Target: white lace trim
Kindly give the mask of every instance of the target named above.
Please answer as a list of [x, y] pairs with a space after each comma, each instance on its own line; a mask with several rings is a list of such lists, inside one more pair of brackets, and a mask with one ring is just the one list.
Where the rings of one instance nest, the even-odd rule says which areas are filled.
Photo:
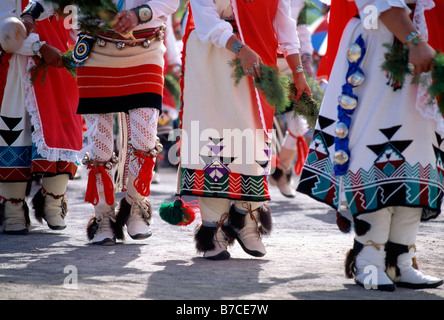
[[[78, 151], [75, 150], [52, 148], [46, 145], [43, 129], [41, 125], [41, 120], [38, 108], [37, 101], [32, 83], [31, 82], [31, 76], [28, 71], [23, 78], [24, 94], [24, 99], [26, 108], [29, 114], [34, 131], [32, 133], [32, 141], [37, 148], [37, 152], [48, 161], [52, 161], [54, 162], [59, 161], [78, 162], [79, 160]], [[28, 70], [35, 65], [33, 59], [29, 59], [27, 70]]]
[[433, 119], [436, 124], [436, 131], [442, 136], [444, 136], [444, 116], [440, 113], [436, 98], [431, 97], [428, 91], [428, 86], [432, 83], [431, 73], [429, 72], [427, 73], [423, 73], [420, 77], [420, 83], [418, 84], [417, 97], [416, 108], [423, 118], [429, 119]]

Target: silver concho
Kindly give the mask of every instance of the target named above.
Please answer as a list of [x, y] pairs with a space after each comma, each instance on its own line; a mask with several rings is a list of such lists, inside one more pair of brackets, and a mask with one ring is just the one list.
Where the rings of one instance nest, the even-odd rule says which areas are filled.
[[354, 86], [358, 86], [362, 84], [364, 82], [365, 78], [363, 74], [361, 72], [357, 71], [356, 71], [347, 78], [347, 82], [352, 85]]
[[361, 47], [357, 44], [355, 43], [350, 46], [347, 51], [347, 58], [349, 62], [353, 63], [357, 61], [358, 61], [362, 54], [362, 52]]
[[348, 136], [348, 129], [347, 125], [343, 122], [338, 122], [335, 128], [335, 133], [338, 138], [343, 139]]
[[121, 50], [125, 47], [125, 43], [121, 42], [117, 42], [116, 45], [117, 49]]
[[149, 22], [152, 17], [152, 12], [149, 8], [145, 7], [139, 10], [139, 17], [140, 21], [145, 22]]
[[341, 107], [347, 110], [352, 110], [356, 108], [357, 106], [357, 100], [354, 98], [350, 96], [345, 94], [341, 94], [338, 98], [338, 103], [339, 103]]
[[106, 41], [102, 39], [98, 39], [97, 41], [97, 45], [100, 47], [105, 47], [106, 43]]
[[349, 159], [347, 153], [345, 151], [341, 150], [340, 150], [336, 152], [334, 156], [334, 160], [335, 164], [341, 165], [346, 163]]

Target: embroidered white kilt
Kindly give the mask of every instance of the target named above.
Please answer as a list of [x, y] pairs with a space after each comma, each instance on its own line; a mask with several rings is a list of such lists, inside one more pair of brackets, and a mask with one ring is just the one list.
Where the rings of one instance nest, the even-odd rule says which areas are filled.
[[[417, 85], [411, 84], [411, 77], [408, 76], [402, 89], [394, 91], [388, 84], [387, 75], [381, 68], [387, 48], [382, 45], [393, 43], [393, 34], [380, 22], [377, 29], [364, 29], [359, 19], [355, 18], [350, 21], [344, 32], [325, 95], [309, 152], [297, 190], [337, 209], [340, 201], [346, 200], [351, 213], [355, 215], [391, 206], [423, 207], [439, 213], [444, 189], [443, 184], [442, 158], [443, 152], [442, 138], [437, 132], [435, 122], [422, 116], [416, 108]], [[352, 115], [348, 135], [349, 160], [346, 164], [348, 168], [343, 175], [338, 175], [334, 168], [335, 163], [334, 156], [337, 151], [335, 140], [338, 121], [338, 98], [342, 92], [349, 64], [347, 57], [347, 50], [361, 34], [367, 51], [360, 65], [366, 80], [352, 91], [358, 98], [358, 104]], [[341, 199], [341, 182], [346, 199]]]

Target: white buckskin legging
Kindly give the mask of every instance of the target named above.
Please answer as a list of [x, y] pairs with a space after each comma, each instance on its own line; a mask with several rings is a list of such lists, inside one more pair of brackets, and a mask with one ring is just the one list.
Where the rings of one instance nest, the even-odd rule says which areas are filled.
[[[90, 160], [99, 163], [104, 163], [109, 162], [112, 157], [114, 144], [113, 141], [113, 113], [107, 114], [85, 114], [85, 118], [88, 129], [88, 144], [92, 144], [89, 154]], [[130, 110], [129, 114], [131, 133], [131, 143], [134, 149], [144, 152], [148, 152], [155, 147], [157, 136], [157, 130], [159, 110], [151, 108], [140, 108]], [[96, 182], [99, 200], [95, 205], [106, 205], [106, 197], [111, 200], [111, 195], [105, 195], [105, 185], [110, 182], [104, 182], [100, 174], [96, 174]], [[141, 166], [137, 156], [131, 153], [129, 161], [129, 176], [138, 177]], [[128, 184], [128, 195], [133, 198], [143, 198], [137, 190]], [[113, 181], [113, 169], [105, 169], [111, 181]], [[107, 205], [112, 205], [109, 199]]]

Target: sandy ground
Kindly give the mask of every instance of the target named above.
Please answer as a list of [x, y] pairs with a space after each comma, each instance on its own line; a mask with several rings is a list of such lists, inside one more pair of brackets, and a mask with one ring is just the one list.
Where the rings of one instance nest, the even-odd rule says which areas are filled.
[[[70, 211], [66, 219], [68, 226], [64, 231], [52, 231], [45, 225], [39, 224], [32, 215], [32, 227], [28, 236], [13, 236], [0, 234], [0, 299], [53, 300], [109, 300], [208, 300], [365, 300], [369, 299], [396, 300], [444, 300], [444, 286], [436, 289], [414, 290], [400, 288], [391, 293], [364, 289], [354, 284], [353, 280], [345, 278], [343, 268], [345, 253], [353, 244], [353, 235], [340, 233], [335, 223], [335, 214], [325, 205], [317, 202], [299, 193], [296, 199], [288, 199], [280, 195], [277, 187], [271, 187], [273, 199], [271, 205], [274, 222], [274, 232], [264, 240], [268, 253], [262, 258], [249, 257], [237, 243], [230, 249], [231, 259], [224, 261], [207, 261], [194, 251], [193, 232], [197, 222], [185, 227], [172, 226], [160, 219], [157, 209], [162, 201], [174, 199], [176, 180], [174, 169], [161, 169], [160, 183], [153, 185], [150, 198], [154, 208], [153, 236], [143, 241], [135, 241], [128, 237], [125, 241], [109, 247], [95, 246], [88, 243], [85, 226], [93, 212], [93, 207], [83, 201], [86, 184], [86, 172], [81, 168], [79, 178], [70, 182], [67, 193]], [[423, 272], [444, 278], [444, 214], [437, 219], [421, 224], [417, 244], [417, 255], [420, 267]], [[32, 195], [38, 189], [34, 185]]]

